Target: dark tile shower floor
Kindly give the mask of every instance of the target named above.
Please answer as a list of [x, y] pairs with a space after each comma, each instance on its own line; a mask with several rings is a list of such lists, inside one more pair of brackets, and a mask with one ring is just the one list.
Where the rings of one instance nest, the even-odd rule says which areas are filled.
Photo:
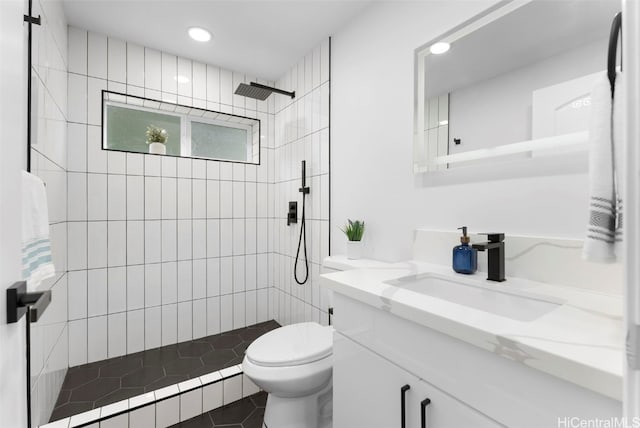
[[241, 363], [246, 349], [251, 342], [263, 334], [278, 327], [278, 323], [272, 320], [251, 326], [215, 335], [119, 357], [109, 359], [70, 368], [67, 373], [50, 421], [56, 420], [129, 398]]
[[216, 428], [220, 427], [229, 428], [262, 428], [267, 398], [267, 394], [263, 391], [243, 399], [175, 425], [169, 428]]

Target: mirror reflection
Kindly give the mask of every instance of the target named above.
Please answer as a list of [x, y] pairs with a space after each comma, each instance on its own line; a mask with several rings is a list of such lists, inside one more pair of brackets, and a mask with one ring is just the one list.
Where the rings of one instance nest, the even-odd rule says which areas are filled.
[[619, 3], [606, 0], [584, 2], [580, 1], [549, 2], [545, 1], [511, 2], [504, 6], [491, 10], [416, 50], [416, 130], [414, 152], [414, 172], [423, 172], [522, 160], [559, 153], [584, 151], [587, 135], [591, 89], [596, 73], [603, 72], [606, 66], [606, 53], [611, 19], [619, 10]]
[[181, 105], [169, 102], [150, 99], [107, 91], [103, 91], [102, 148], [108, 150], [219, 160], [255, 164], [260, 164], [260, 120], [252, 118]]

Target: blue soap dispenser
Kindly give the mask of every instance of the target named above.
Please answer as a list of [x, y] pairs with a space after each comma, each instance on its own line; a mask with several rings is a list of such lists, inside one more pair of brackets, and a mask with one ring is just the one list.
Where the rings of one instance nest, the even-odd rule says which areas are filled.
[[457, 229], [463, 231], [463, 234], [460, 239], [461, 244], [453, 248], [453, 270], [458, 273], [467, 274], [472, 274], [476, 272], [477, 268], [477, 250], [473, 248], [469, 245], [470, 239], [467, 235], [467, 227], [465, 226]]

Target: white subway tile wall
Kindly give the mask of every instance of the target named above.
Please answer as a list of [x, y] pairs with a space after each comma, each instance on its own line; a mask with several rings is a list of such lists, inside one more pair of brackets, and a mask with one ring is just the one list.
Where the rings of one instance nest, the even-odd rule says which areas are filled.
[[[259, 213], [267, 209], [268, 235], [272, 239], [262, 240], [262, 224], [259, 217], [257, 224], [257, 251], [262, 251], [267, 244], [267, 259], [257, 261], [260, 270], [265, 264], [272, 273], [273, 287], [269, 289], [269, 316], [283, 325], [305, 321], [315, 321], [324, 325], [328, 323], [328, 302], [326, 290], [319, 286], [320, 267], [323, 259], [328, 255], [329, 227], [329, 79], [330, 41], [327, 39], [304, 57], [276, 82], [276, 86], [297, 92], [295, 98], [275, 97], [275, 126], [273, 132], [275, 147], [274, 168], [267, 173], [273, 174], [273, 193], [274, 203], [266, 203], [259, 194], [256, 207]], [[294, 264], [300, 231], [300, 222], [290, 226], [285, 225], [288, 201], [298, 201], [298, 211], [301, 212], [301, 164], [301, 160], [306, 160], [306, 182], [311, 192], [306, 198], [306, 231], [309, 261], [309, 281], [304, 285], [298, 285], [294, 279]], [[298, 278], [304, 277], [303, 250], [298, 265]], [[258, 303], [263, 282], [258, 273]]]
[[[68, 248], [67, 221], [69, 211], [82, 220], [87, 215], [81, 211], [87, 203], [81, 198], [86, 191], [86, 181], [78, 180], [69, 190], [67, 186], [67, 169], [69, 163], [74, 164], [78, 162], [77, 157], [67, 157], [67, 140], [74, 147], [83, 145], [82, 129], [72, 128], [67, 133], [67, 122], [70, 112], [77, 115], [78, 111], [68, 112], [68, 92], [75, 99], [82, 100], [85, 95], [82, 87], [75, 79], [72, 87], [68, 87], [67, 71], [69, 67], [77, 69], [77, 64], [68, 64], [67, 45], [67, 26], [61, 3], [35, 0], [33, 4], [33, 16], [41, 15], [42, 25], [33, 27], [32, 80], [35, 120], [32, 127], [31, 172], [41, 178], [47, 187], [51, 242], [56, 275], [42, 284], [39, 288], [52, 290], [52, 302], [42, 318], [31, 326], [31, 359], [32, 423], [34, 427], [47, 422], [55, 403], [67, 370], [69, 343], [67, 316], [69, 312], [74, 319], [87, 316], [67, 302], [67, 298], [70, 288], [79, 297], [86, 293], [85, 280], [75, 277], [70, 281], [67, 275]], [[72, 245], [71, 250], [75, 252], [77, 248]]]
[[[69, 317], [71, 321], [69, 367], [213, 334], [270, 319], [268, 288], [274, 285], [267, 263], [270, 246], [257, 240], [269, 240], [269, 223], [274, 211], [267, 206], [274, 201], [272, 169], [276, 151], [274, 142], [275, 96], [264, 102], [245, 103], [244, 98], [232, 96], [236, 83], [249, 81], [247, 76], [69, 26], [69, 93], [73, 114], [69, 119], [68, 189], [71, 196], [65, 206], [69, 211], [69, 274], [71, 278]], [[101, 90], [105, 88], [260, 118], [263, 132], [260, 166], [137, 154], [126, 154], [101, 150], [100, 132]], [[189, 83], [177, 83], [176, 75], [188, 77]]]

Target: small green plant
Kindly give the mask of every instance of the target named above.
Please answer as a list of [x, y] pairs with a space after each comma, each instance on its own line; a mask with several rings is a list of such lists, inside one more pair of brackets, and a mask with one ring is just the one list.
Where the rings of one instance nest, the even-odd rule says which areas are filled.
[[353, 221], [349, 219], [347, 224], [346, 224], [344, 229], [341, 229], [347, 237], [349, 241], [361, 241], [364, 233], [365, 225], [364, 221], [357, 220]]
[[158, 142], [156, 143], [165, 143], [168, 138], [168, 134], [166, 130], [150, 124], [147, 128], [146, 132], [147, 144]]

